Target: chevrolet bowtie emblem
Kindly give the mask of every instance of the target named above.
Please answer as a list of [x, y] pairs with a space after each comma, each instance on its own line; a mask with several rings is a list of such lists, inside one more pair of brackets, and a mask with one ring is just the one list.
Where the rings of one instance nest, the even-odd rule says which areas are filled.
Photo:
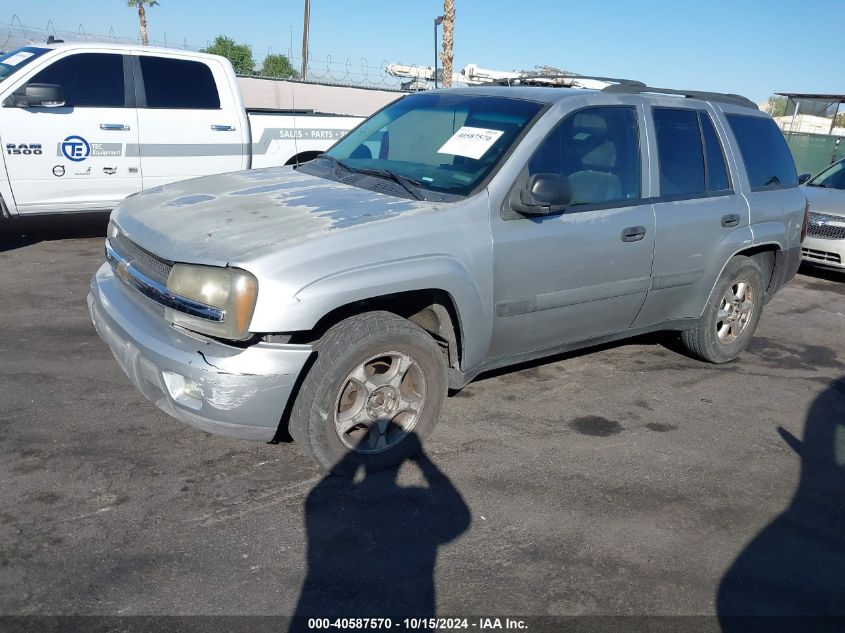
[[117, 266], [116, 271], [118, 275], [124, 282], [128, 281], [129, 276], [128, 267], [127, 263], [124, 261], [120, 261]]

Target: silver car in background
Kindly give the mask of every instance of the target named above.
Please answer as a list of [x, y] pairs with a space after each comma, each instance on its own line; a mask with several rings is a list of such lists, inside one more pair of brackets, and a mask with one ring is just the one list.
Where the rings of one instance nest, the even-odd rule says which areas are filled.
[[802, 245], [802, 256], [804, 261], [822, 267], [838, 270], [845, 270], [845, 159], [841, 159], [808, 181], [801, 187], [809, 203], [809, 225], [807, 237]]

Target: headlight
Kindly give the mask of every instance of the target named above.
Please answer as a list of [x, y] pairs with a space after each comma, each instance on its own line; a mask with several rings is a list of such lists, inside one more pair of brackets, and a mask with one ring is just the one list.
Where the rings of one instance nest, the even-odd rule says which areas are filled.
[[233, 268], [180, 264], [176, 263], [168, 276], [167, 287], [171, 293], [223, 310], [223, 321], [215, 321], [186, 314], [170, 308], [166, 309], [166, 319], [187, 329], [229, 340], [241, 340], [249, 338], [248, 329], [257, 298], [258, 283], [255, 277], [247, 271]]

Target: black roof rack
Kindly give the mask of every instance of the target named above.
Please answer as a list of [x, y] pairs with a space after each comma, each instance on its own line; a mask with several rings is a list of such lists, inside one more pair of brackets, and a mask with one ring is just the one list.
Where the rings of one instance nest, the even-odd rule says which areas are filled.
[[[643, 82], [627, 79], [596, 76], [581, 75], [570, 73], [537, 73], [539, 74], [524, 75], [517, 77], [499, 79], [492, 83], [505, 86], [528, 85], [536, 85], [552, 87], [569, 87], [573, 80], [585, 79], [612, 82], [621, 85], [638, 88], [647, 86]], [[554, 83], [545, 83], [549, 80], [558, 80]], [[566, 80], [570, 80], [568, 86]]]
[[711, 92], [688, 90], [680, 90], [654, 87], [650, 86], [619, 83], [620, 84], [612, 84], [602, 89], [603, 92], [618, 93], [648, 93], [672, 95], [709, 101], [719, 102], [758, 109], [757, 104], [745, 97], [735, 94], [731, 94]]

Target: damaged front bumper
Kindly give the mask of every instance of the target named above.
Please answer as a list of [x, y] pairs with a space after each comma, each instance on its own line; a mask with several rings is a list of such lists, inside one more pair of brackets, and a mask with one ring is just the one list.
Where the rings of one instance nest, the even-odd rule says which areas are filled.
[[244, 348], [231, 346], [180, 331], [167, 322], [144, 297], [127, 287], [116, 277], [108, 264], [103, 264], [92, 279], [88, 303], [94, 325], [101, 338], [106, 342], [125, 373], [146, 398], [168, 414], [186, 423], [212, 433], [246, 439], [269, 441], [276, 435], [280, 420], [299, 376], [314, 351], [310, 346], [260, 343]]

